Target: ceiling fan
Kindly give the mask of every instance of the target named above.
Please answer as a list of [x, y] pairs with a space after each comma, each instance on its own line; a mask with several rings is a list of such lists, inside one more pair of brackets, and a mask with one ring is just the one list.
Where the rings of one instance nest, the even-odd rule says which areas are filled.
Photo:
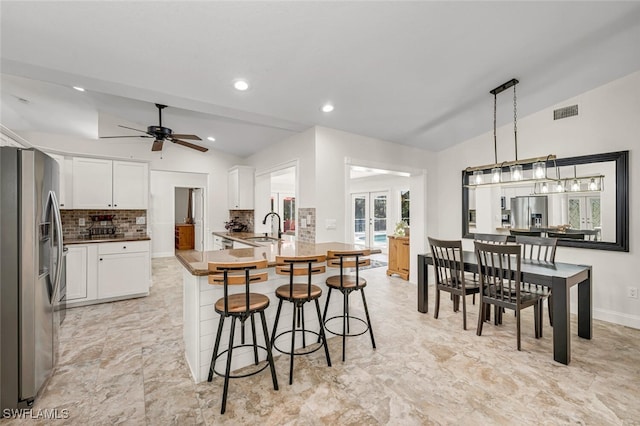
[[156, 126], [148, 126], [146, 131], [120, 125], [118, 126], [120, 127], [144, 133], [146, 135], [133, 136], [129, 135], [123, 136], [104, 136], [99, 138], [128, 138], [132, 137], [151, 138], [155, 139], [152, 147], [152, 151], [161, 151], [165, 140], [190, 148], [203, 152], [209, 151], [207, 150], [209, 149], [183, 140], [181, 139], [196, 140], [201, 140], [201, 138], [195, 135], [185, 134], [174, 134], [170, 128], [164, 127], [162, 125], [162, 111], [167, 105], [155, 104], [158, 109], [159, 119], [159, 124]]

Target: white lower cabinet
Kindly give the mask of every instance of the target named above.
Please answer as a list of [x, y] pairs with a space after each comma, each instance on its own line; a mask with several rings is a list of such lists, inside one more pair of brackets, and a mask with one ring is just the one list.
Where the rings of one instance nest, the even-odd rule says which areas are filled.
[[89, 247], [84, 245], [80, 246], [69, 246], [66, 258], [66, 300], [69, 302], [87, 298], [88, 280], [88, 265], [87, 260]]
[[133, 297], [143, 296], [148, 294], [150, 282], [150, 241], [128, 241], [124, 242], [97, 243], [82, 245], [70, 245], [67, 257], [67, 305], [71, 307]]

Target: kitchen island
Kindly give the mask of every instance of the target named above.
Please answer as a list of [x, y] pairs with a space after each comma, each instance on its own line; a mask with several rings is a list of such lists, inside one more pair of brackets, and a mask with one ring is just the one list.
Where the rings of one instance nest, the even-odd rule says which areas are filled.
[[[183, 275], [183, 335], [187, 362], [194, 380], [198, 383], [207, 379], [219, 317], [213, 308], [214, 302], [223, 296], [223, 286], [208, 284], [208, 262], [242, 262], [267, 259], [269, 267], [269, 281], [262, 283], [254, 284], [251, 291], [264, 294], [270, 298], [270, 305], [265, 312], [270, 336], [275, 318], [277, 303], [274, 289], [288, 282], [288, 277], [275, 274], [275, 264], [276, 256], [302, 256], [326, 254], [327, 250], [349, 250], [359, 248], [349, 244], [332, 242], [315, 244], [283, 240], [258, 247], [200, 252], [193, 250], [177, 251], [176, 256], [185, 268]], [[251, 348], [241, 348], [234, 351], [232, 366], [233, 370], [253, 363], [253, 353]], [[315, 276], [314, 282], [324, 289], [320, 303], [323, 308], [326, 300], [326, 287], [324, 283], [326, 276], [338, 274], [338, 269], [328, 268], [327, 274]], [[342, 308], [342, 297], [333, 296], [326, 317], [331, 317], [340, 313]], [[292, 309], [284, 304], [279, 323], [283, 331], [291, 322]], [[310, 312], [305, 317], [307, 330], [318, 331], [319, 327], [315, 313]], [[244, 286], [230, 286], [230, 294], [244, 291]], [[227, 321], [223, 333], [222, 342], [228, 341], [229, 330]], [[258, 345], [264, 345], [264, 340], [258, 332]], [[250, 340], [250, 323], [247, 324], [248, 339]], [[354, 298], [355, 306], [359, 306], [358, 299]]]

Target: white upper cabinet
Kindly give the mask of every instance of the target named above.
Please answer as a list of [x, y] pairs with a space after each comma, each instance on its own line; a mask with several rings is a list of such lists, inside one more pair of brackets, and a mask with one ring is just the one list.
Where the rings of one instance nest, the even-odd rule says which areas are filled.
[[228, 181], [228, 208], [231, 210], [252, 210], [254, 207], [254, 177], [255, 173], [253, 167], [241, 166], [235, 166], [229, 170]]
[[80, 209], [147, 209], [148, 203], [148, 165], [144, 163], [137, 163], [99, 159], [75, 157], [73, 161], [73, 208]]
[[58, 163], [59, 169], [59, 186], [58, 201], [61, 209], [73, 209], [72, 196], [72, 158], [66, 158], [62, 155], [46, 153]]
[[148, 203], [148, 165], [145, 163], [138, 163], [119, 161], [113, 161], [113, 198], [114, 208], [119, 209], [137, 209], [142, 210], [147, 209]]

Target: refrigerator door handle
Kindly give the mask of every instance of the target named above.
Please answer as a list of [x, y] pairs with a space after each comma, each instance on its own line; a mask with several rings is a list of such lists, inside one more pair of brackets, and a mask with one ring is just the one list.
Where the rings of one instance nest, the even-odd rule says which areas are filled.
[[54, 273], [53, 287], [52, 291], [51, 300], [53, 304], [53, 299], [57, 293], [61, 279], [63, 256], [63, 243], [62, 228], [61, 215], [56, 195], [54, 191], [49, 191], [49, 199], [51, 207], [53, 211], [57, 248], [58, 246], [56, 264], [56, 269]]

